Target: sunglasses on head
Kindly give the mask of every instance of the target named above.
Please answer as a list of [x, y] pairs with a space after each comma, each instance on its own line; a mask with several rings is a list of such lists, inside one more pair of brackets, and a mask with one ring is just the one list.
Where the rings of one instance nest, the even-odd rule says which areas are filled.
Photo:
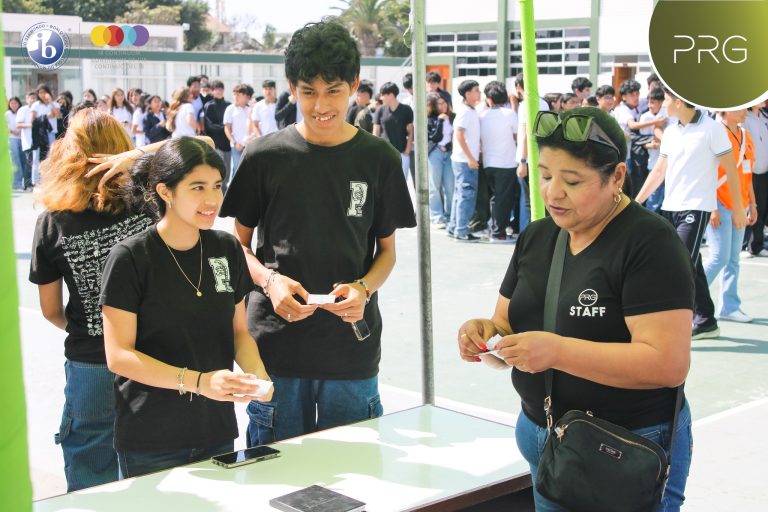
[[617, 147], [603, 129], [595, 122], [593, 117], [582, 114], [574, 114], [567, 117], [564, 122], [560, 117], [559, 114], [551, 111], [540, 111], [537, 116], [534, 124], [533, 131], [534, 135], [538, 137], [544, 138], [553, 134], [559, 126], [562, 126], [563, 134], [564, 139], [573, 142], [583, 142], [591, 141], [612, 148], [616, 153], [619, 160], [621, 160], [621, 153]]

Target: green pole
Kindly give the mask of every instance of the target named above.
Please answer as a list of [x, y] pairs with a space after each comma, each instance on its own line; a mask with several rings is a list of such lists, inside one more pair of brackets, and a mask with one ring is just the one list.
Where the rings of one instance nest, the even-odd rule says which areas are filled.
[[[7, 126], [4, 117], [0, 120], [0, 284], [0, 324], [2, 331], [0, 338], [0, 391], [3, 405], [0, 409], [0, 502], [4, 511], [31, 511], [32, 495], [27, 448], [26, 413], [22, 371], [17, 282], [16, 277], [16, 261], [12, 229], [11, 195], [12, 169]], [[8, 70], [2, 69], [0, 73], [0, 97], [6, 98], [4, 87], [4, 73]], [[0, 41], [0, 61], [4, 60], [4, 46]]]
[[532, 133], [532, 129], [538, 109], [539, 100], [538, 87], [538, 77], [533, 6], [533, 0], [519, 0], [520, 10], [521, 37], [522, 43], [525, 102], [528, 106], [526, 123], [528, 155], [528, 166], [531, 212], [531, 220], [536, 220], [544, 217], [544, 206], [539, 192], [538, 149]]

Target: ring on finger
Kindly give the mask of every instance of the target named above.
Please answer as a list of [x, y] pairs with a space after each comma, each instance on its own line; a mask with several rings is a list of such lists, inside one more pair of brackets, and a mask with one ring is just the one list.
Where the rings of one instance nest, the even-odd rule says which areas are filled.
[[343, 315], [344, 318], [345, 316], [345, 318], [349, 316], [348, 313], [345, 312]]
[[287, 319], [290, 323], [291, 319], [291, 313], [288, 313], [287, 318]]

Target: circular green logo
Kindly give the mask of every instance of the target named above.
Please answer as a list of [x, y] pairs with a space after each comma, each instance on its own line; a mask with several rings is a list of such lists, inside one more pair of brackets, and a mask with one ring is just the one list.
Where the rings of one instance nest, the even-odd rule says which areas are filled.
[[768, 19], [768, 0], [743, 0], [723, 1], [701, 0], [659, 0], [652, 15], [649, 33], [650, 57], [662, 82], [679, 97], [692, 104], [714, 110], [735, 110], [768, 99], [768, 31], [765, 24]]

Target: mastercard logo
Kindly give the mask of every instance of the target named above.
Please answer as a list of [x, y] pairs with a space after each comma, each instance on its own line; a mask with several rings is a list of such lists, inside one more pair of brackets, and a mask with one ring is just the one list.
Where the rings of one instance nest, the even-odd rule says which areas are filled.
[[90, 39], [94, 46], [100, 47], [109, 46], [113, 47], [122, 46], [136, 46], [138, 47], [146, 45], [149, 39], [149, 33], [147, 27], [140, 25], [131, 26], [125, 25], [120, 26], [114, 25], [107, 26], [99, 25], [93, 28], [90, 34]]

